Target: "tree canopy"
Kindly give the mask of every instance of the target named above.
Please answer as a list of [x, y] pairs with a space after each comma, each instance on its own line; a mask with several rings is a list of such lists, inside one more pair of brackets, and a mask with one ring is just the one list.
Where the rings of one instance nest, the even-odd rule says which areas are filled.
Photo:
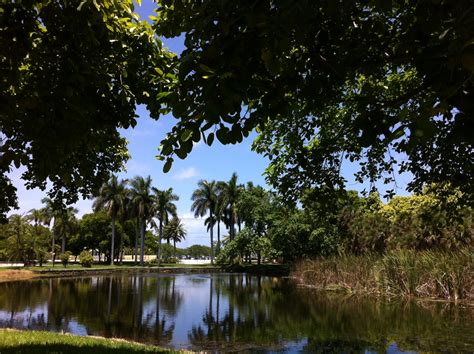
[[15, 206], [14, 188], [6, 175], [14, 167], [24, 166], [23, 178], [28, 187], [47, 188], [47, 181], [51, 182], [50, 197], [70, 203], [76, 201], [78, 194], [89, 195], [106, 180], [111, 172], [119, 170], [128, 157], [126, 142], [116, 129], [132, 127], [136, 124], [136, 104], [146, 104], [156, 118], [160, 113], [159, 96], [167, 93], [167, 88], [173, 80], [171, 70], [173, 54], [166, 51], [148, 23], [139, 19], [132, 0], [122, 1], [105, 0], [101, 1], [37, 0], [2, 2], [0, 8], [0, 214]]
[[192, 148], [191, 138], [200, 140], [200, 132], [209, 146], [216, 138], [223, 144], [241, 142], [254, 128], [260, 133], [253, 148], [270, 159], [270, 165], [266, 171], [268, 182], [291, 199], [299, 197], [305, 188], [324, 185], [341, 186], [345, 183], [340, 172], [344, 161], [360, 161], [358, 180], [392, 182], [394, 170], [409, 171], [415, 176], [408, 189], [420, 192], [427, 183], [447, 181], [472, 195], [473, 185], [473, 143], [474, 81], [474, 7], [471, 0], [374, 1], [280, 0], [258, 1], [160, 0], [154, 27], [161, 36], [172, 37], [185, 34], [185, 48], [179, 60], [178, 83], [168, 98], [174, 115], [179, 119], [173, 130], [162, 143], [161, 157], [171, 162], [174, 154], [183, 159]]
[[[360, 163], [357, 180], [393, 182], [396, 171], [408, 171], [414, 176], [408, 190], [418, 192], [431, 183], [448, 182], [469, 197], [473, 196], [473, 140], [474, 6], [471, 0], [369, 1], [338, 0], [197, 1], [189, 0], [158, 0], [153, 24], [139, 19], [132, 0], [114, 1], [37, 0], [2, 2], [0, 10], [0, 216], [16, 205], [15, 189], [7, 175], [13, 167], [24, 167], [23, 179], [28, 187], [47, 188], [50, 181], [49, 197], [59, 201], [74, 202], [79, 194], [88, 195], [97, 190], [112, 172], [119, 170], [128, 157], [126, 142], [116, 129], [132, 127], [136, 124], [136, 104], [144, 104], [155, 119], [170, 110], [177, 119], [174, 127], [162, 142], [158, 159], [165, 160], [164, 170], [169, 171], [175, 157], [184, 158], [192, 151], [193, 143], [202, 139], [210, 146], [216, 138], [223, 144], [240, 142], [254, 130], [259, 133], [253, 149], [269, 158], [270, 164], [266, 171], [267, 181], [289, 199], [301, 199], [305, 189], [325, 186], [340, 188], [346, 183], [340, 172], [346, 160]], [[160, 37], [174, 37], [184, 35], [185, 49], [179, 58], [162, 48]]]

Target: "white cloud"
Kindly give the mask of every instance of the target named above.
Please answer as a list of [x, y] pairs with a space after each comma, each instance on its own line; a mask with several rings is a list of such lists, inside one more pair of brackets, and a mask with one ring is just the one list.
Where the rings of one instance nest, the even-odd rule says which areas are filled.
[[127, 162], [126, 167], [126, 173], [131, 176], [138, 175], [144, 175], [149, 174], [152, 172], [150, 166], [147, 164], [136, 161], [132, 159]]
[[188, 168], [183, 169], [179, 170], [176, 174], [174, 174], [172, 178], [176, 180], [181, 180], [193, 178], [198, 176], [199, 174], [196, 168], [192, 167], [190, 167]]

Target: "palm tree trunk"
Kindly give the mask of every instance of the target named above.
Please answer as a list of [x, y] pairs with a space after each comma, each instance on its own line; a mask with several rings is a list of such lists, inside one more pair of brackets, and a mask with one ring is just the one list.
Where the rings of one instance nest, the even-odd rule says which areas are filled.
[[144, 217], [141, 222], [142, 223], [141, 228], [141, 247], [140, 260], [140, 264], [143, 268], [144, 264], [144, 248], [145, 234], [146, 222]]
[[161, 242], [163, 234], [163, 225], [162, 216], [160, 217], [159, 226], [158, 244], [157, 247], [157, 263], [158, 267], [160, 265], [161, 251]]
[[214, 252], [213, 235], [213, 217], [212, 208], [210, 211], [210, 221], [211, 219], [210, 227], [210, 231], [211, 249], [211, 264], [214, 264]]
[[122, 227], [121, 237], [120, 238], [119, 255], [119, 264], [122, 265], [123, 261], [123, 251], [124, 235], [124, 231], [123, 233], [124, 227]]
[[136, 229], [135, 244], [134, 265], [138, 264], [137, 263], [138, 255], [138, 242], [140, 231], [139, 223], [139, 219], [137, 217], [136, 224]]
[[66, 245], [66, 235], [64, 232], [62, 236], [61, 252], [61, 253], [65, 253]]
[[114, 254], [115, 230], [115, 220], [116, 216], [115, 213], [112, 213], [112, 226], [111, 245], [111, 250], [110, 265], [114, 265]]
[[53, 228], [52, 237], [52, 254], [51, 254], [52, 256], [53, 268], [54, 266], [56, 256], [55, 251], [55, 233]]
[[217, 223], [217, 250], [219, 253], [220, 249], [220, 220], [218, 220]]
[[176, 259], [176, 239], [173, 239], [174, 254], [174, 258]]
[[233, 240], [235, 236], [235, 221], [234, 208], [232, 204], [230, 207], [230, 214], [231, 212], [230, 219], [230, 235], [231, 240]]

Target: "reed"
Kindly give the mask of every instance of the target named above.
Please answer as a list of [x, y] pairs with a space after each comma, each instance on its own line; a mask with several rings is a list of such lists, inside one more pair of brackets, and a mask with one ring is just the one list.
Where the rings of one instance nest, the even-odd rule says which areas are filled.
[[343, 290], [349, 292], [361, 292], [392, 296], [404, 296], [425, 297], [455, 300], [463, 300], [474, 301], [474, 253], [471, 248], [455, 252], [400, 250], [392, 251], [382, 255], [370, 254], [361, 256], [345, 255], [302, 261], [295, 265], [292, 275], [305, 285], [328, 290]]

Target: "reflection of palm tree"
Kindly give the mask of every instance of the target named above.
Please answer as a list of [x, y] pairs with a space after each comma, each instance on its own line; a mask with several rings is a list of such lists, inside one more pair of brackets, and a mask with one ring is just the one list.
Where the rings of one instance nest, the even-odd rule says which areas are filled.
[[156, 279], [156, 306], [155, 315], [154, 334], [154, 338], [159, 340], [160, 344], [168, 343], [172, 338], [175, 326], [173, 322], [167, 329], [166, 326], [166, 319], [164, 315], [160, 318], [160, 300], [162, 291], [161, 286], [161, 277], [158, 276]]

